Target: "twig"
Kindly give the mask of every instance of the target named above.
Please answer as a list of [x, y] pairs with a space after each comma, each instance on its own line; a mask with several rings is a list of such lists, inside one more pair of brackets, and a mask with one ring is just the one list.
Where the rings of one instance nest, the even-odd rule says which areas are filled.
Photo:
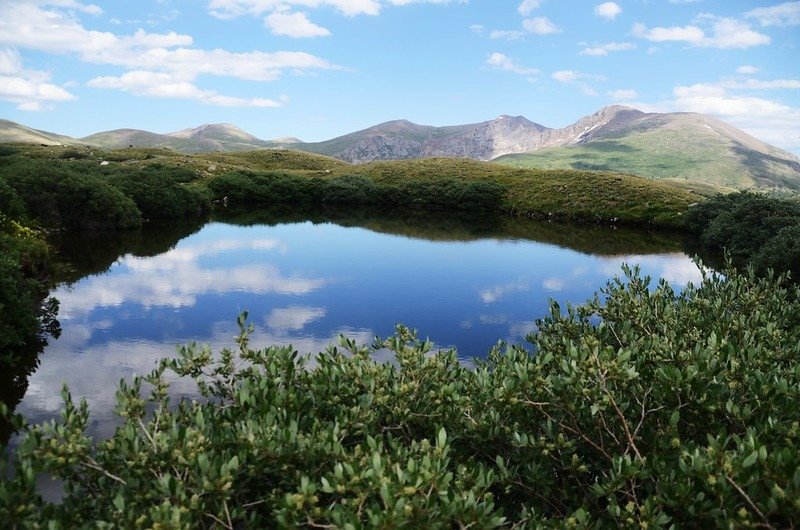
[[209, 513], [205, 513], [204, 515], [211, 518], [217, 522], [217, 523], [226, 528], [229, 530], [233, 530], [232, 526], [228, 526], [226, 523], [214, 515]]
[[87, 461], [83, 462], [85, 466], [100, 472], [107, 476], [107, 477], [120, 483], [124, 485], [127, 485], [126, 481], [121, 478], [117, 476], [112, 474], [103, 468], [95, 461], [91, 457], [87, 457]]
[[774, 527], [770, 524], [768, 520], [762, 511], [758, 508], [754, 502], [750, 497], [729, 475], [724, 475], [727, 481], [745, 500], [749, 505], [758, 515], [764, 522], [767, 528], [774, 530]]

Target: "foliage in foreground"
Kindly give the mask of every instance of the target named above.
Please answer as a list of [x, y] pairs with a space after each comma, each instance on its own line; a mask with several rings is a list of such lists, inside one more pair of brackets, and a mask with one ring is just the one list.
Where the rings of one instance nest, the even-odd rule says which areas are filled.
[[719, 251], [725, 250], [738, 264], [751, 263], [759, 273], [765, 274], [768, 269], [791, 273], [795, 279], [800, 278], [800, 205], [795, 201], [770, 197], [749, 192], [742, 192], [726, 195], [719, 195], [692, 208], [687, 215], [687, 226], [706, 247]]
[[[29, 228], [6, 216], [0, 211], [0, 402], [13, 408], [21, 400], [27, 388], [27, 378], [38, 364], [38, 354], [46, 343], [46, 333], [57, 337], [61, 331], [55, 319], [59, 303], [53, 298], [47, 298], [51, 283], [48, 277], [52, 270], [52, 252], [42, 232]], [[11, 433], [11, 427], [5, 418], [0, 418], [0, 446], [5, 445]]]
[[[611, 281], [601, 296], [563, 313], [556, 304], [532, 339], [535, 355], [518, 346], [496, 348], [474, 369], [459, 363], [453, 351], [429, 353], [431, 345], [400, 325], [395, 336], [366, 348], [347, 340], [310, 360], [288, 347], [250, 348], [244, 314], [236, 350], [216, 354], [192, 344], [147, 376], [120, 385], [117, 404], [122, 423], [112, 438], [94, 445], [84, 433], [90, 417], [85, 403], [75, 404], [65, 390], [66, 405], [60, 422], [27, 428], [17, 452], [14, 474], [0, 482], [0, 519], [13, 527], [239, 528], [282, 527], [340, 528], [567, 527], [789, 527], [797, 524], [800, 511], [800, 364], [800, 291], [773, 278], [759, 279], [730, 270], [676, 294], [665, 281], [650, 289], [648, 279], [626, 269], [627, 279]], [[35, 490], [35, 473], [47, 472], [66, 481], [64, 504], [45, 504]], [[169, 403], [168, 380], [175, 375], [195, 379], [203, 399]], [[388, 351], [395, 355], [392, 364], [379, 360]]]
[[46, 242], [42, 233], [24, 226], [0, 213], [0, 369], [6, 370], [13, 363], [14, 357], [13, 351], [21, 347], [34, 338], [46, 332], [56, 332], [57, 324], [54, 319], [57, 311], [57, 302], [52, 298], [43, 303], [50, 285], [41, 278], [52, 268], [50, 248]]

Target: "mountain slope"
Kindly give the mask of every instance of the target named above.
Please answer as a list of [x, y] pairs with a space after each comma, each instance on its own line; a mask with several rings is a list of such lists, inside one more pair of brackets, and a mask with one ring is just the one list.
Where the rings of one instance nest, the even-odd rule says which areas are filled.
[[203, 146], [197, 151], [242, 151], [273, 147], [275, 143], [262, 140], [231, 124], [207, 124], [195, 128], [169, 133], [165, 136], [196, 142], [198, 146]]
[[791, 154], [764, 143], [730, 125], [705, 115], [690, 113], [644, 113], [634, 109], [617, 107], [604, 109], [606, 116], [602, 118], [596, 114], [562, 130], [559, 141], [536, 151], [499, 157], [496, 162], [517, 167], [533, 168], [615, 170], [656, 178], [675, 178], [735, 188], [764, 187], [782, 187], [800, 190], [800, 160]]
[[0, 143], [24, 143], [50, 145], [71, 145], [81, 143], [77, 140], [66, 136], [30, 128], [20, 124], [7, 120], [0, 119]]
[[323, 142], [291, 145], [287, 147], [332, 156], [354, 164], [380, 160], [392, 160], [433, 157], [460, 157], [486, 161], [507, 153], [520, 152], [537, 147], [537, 137], [547, 128], [521, 117], [502, 116], [494, 120], [475, 124], [441, 127], [418, 125], [405, 120], [391, 121]]
[[274, 147], [278, 144], [258, 139], [233, 125], [227, 124], [209, 124], [166, 134], [160, 134], [134, 129], [120, 129], [98, 133], [85, 137], [80, 141], [108, 149], [116, 149], [130, 146], [139, 147], [163, 147], [182, 152], [245, 151]]

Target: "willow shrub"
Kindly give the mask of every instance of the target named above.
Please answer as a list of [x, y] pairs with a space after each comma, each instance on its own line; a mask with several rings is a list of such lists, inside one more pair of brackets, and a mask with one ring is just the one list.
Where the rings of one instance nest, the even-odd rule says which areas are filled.
[[750, 263], [762, 274], [771, 269], [783, 272], [791, 272], [795, 279], [800, 276], [800, 246], [796, 239], [800, 229], [800, 205], [795, 201], [780, 199], [745, 191], [726, 195], [718, 195], [691, 208], [687, 215], [687, 228], [696, 234], [702, 244], [708, 248], [729, 253], [739, 264]]
[[[216, 353], [194, 344], [181, 348], [177, 359], [164, 361], [150, 374], [119, 385], [117, 410], [122, 422], [112, 438], [95, 443], [84, 434], [90, 418], [85, 402], [75, 403], [65, 389], [66, 404], [59, 422], [25, 428], [12, 471], [0, 484], [0, 519], [10, 526], [126, 528], [399, 528], [584, 527], [601, 528], [794, 527], [800, 520], [800, 291], [779, 279], [727, 271], [724, 276], [710, 275], [679, 293], [663, 282], [653, 287], [633, 269], [613, 282], [590, 302], [562, 311], [555, 303], [532, 337], [534, 354], [518, 346], [498, 345], [477, 367], [461, 364], [453, 351], [430, 352], [431, 345], [400, 325], [391, 338], [362, 347], [347, 339], [312, 358], [285, 347], [251, 348], [244, 314], [236, 348]], [[35, 476], [42, 471], [66, 481], [62, 504], [46, 504], [35, 490]], [[169, 401], [169, 378], [194, 378], [201, 399]]]

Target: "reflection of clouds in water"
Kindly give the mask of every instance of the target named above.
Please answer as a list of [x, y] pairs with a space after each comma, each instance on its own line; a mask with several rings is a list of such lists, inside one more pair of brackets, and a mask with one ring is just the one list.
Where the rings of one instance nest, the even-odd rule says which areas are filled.
[[[118, 381], [149, 373], [156, 367], [159, 360], [176, 356], [174, 350], [162, 343], [151, 341], [112, 341], [97, 345], [88, 345], [93, 329], [86, 325], [69, 325], [60, 339], [53, 341], [38, 370], [31, 376], [27, 394], [17, 410], [33, 423], [45, 421], [57, 415], [63, 406], [60, 391], [64, 381], [68, 384], [74, 400], [87, 399], [91, 413], [91, 436], [110, 437], [115, 427], [113, 410]], [[343, 328], [324, 338], [296, 337], [271, 333], [258, 328], [251, 336], [251, 348], [260, 349], [272, 345], [291, 345], [302, 354], [322, 352], [330, 345], [338, 343], [338, 335], [343, 334], [361, 344], [370, 344], [374, 336], [372, 331]], [[236, 323], [227, 321], [214, 324], [211, 339], [199, 341], [210, 346], [215, 353], [225, 348], [235, 349], [234, 337], [238, 335]], [[171, 383], [171, 395], [197, 397], [196, 388], [191, 379], [168, 377]], [[313, 357], [309, 365], [314, 366]]]
[[261, 239], [250, 241], [224, 240], [173, 249], [161, 255], [148, 258], [127, 256], [118, 261], [113, 274], [91, 277], [72, 287], [61, 287], [54, 294], [60, 301], [59, 319], [72, 319], [99, 307], [119, 306], [124, 303], [138, 303], [145, 307], [185, 307], [194, 305], [198, 295], [213, 293], [221, 294], [236, 291], [260, 294], [274, 293], [293, 295], [307, 294], [326, 285], [326, 280], [284, 276], [275, 266], [267, 264], [243, 265], [232, 269], [218, 268], [202, 268], [198, 262], [201, 258], [217, 255], [223, 252], [245, 249], [254, 250], [285, 250], [286, 246], [278, 240]]
[[[608, 279], [615, 277], [623, 277], [622, 265], [627, 264], [631, 266], [640, 265], [642, 270], [642, 274], [649, 274], [654, 280], [654, 285], [661, 277], [674, 286], [683, 287], [689, 283], [697, 284], [702, 278], [700, 270], [688, 256], [678, 253], [658, 255], [631, 255], [608, 257], [597, 257], [598, 264], [595, 270], [598, 276]], [[559, 292], [572, 287], [576, 280], [580, 278], [591, 279], [586, 277], [592, 271], [584, 266], [579, 266], [563, 277], [549, 277], [542, 281], [542, 288], [546, 291]], [[604, 282], [597, 282], [592, 293], [604, 286]], [[587, 300], [593, 294], [587, 293]]]
[[509, 336], [513, 339], [519, 339], [523, 340], [530, 334], [538, 331], [538, 326], [532, 321], [525, 321], [521, 322], [517, 322], [511, 325], [509, 331]]
[[493, 315], [483, 314], [479, 316], [479, 321], [483, 324], [503, 324], [508, 322], [509, 318], [507, 315], [499, 314], [501, 315]]
[[259, 239], [248, 241], [243, 241], [228, 239], [221, 239], [212, 242], [183, 246], [173, 249], [154, 257], [138, 257], [129, 255], [124, 257], [121, 264], [129, 269], [137, 271], [157, 270], [162, 271], [174, 270], [182, 264], [196, 262], [201, 258], [215, 256], [225, 252], [240, 250], [277, 250], [282, 253], [286, 253], [287, 247], [283, 242], [275, 239]]
[[270, 328], [278, 330], [300, 330], [308, 324], [325, 316], [327, 312], [324, 308], [314, 307], [302, 307], [293, 306], [286, 308], [280, 308], [272, 310], [265, 320], [266, 325]]
[[684, 254], [677, 253], [652, 256], [632, 255], [601, 259], [601, 270], [610, 277], [622, 275], [621, 264], [626, 263], [630, 265], [639, 264], [642, 268], [643, 273], [648, 272], [656, 281], [662, 277], [671, 284], [682, 287], [689, 283], [698, 284], [702, 277], [701, 271], [693, 261]]
[[494, 286], [479, 292], [481, 300], [486, 304], [494, 303], [498, 301], [508, 294], [519, 292], [524, 292], [529, 290], [529, 284], [521, 281], [519, 282]]
[[562, 291], [565, 287], [566, 283], [563, 279], [557, 278], [547, 278], [542, 282], [542, 286], [545, 290], [553, 292]]
[[118, 306], [124, 303], [137, 303], [147, 308], [155, 306], [184, 307], [195, 305], [197, 295], [212, 293], [224, 293], [239, 291], [260, 294], [274, 293], [295, 295], [306, 294], [322, 287], [326, 284], [325, 280], [290, 277], [284, 277], [276, 267], [269, 265], [251, 265], [228, 269], [201, 269], [194, 263], [186, 263], [172, 269], [162, 270], [139, 271], [135, 274], [117, 274], [109, 276], [92, 277], [72, 288], [59, 288], [54, 294], [60, 301], [59, 319], [70, 319], [99, 307]]

